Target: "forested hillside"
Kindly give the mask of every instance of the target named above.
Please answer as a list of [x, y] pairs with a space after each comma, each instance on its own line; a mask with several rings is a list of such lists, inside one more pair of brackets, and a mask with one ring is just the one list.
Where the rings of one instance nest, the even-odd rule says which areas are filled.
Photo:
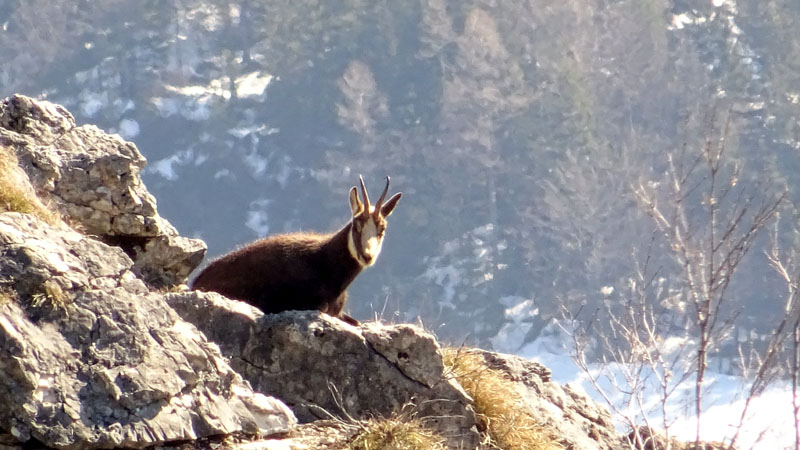
[[[160, 201], [159, 210], [185, 234], [205, 239], [212, 257], [265, 234], [300, 229], [332, 230], [348, 219], [347, 191], [361, 173], [373, 191], [387, 174], [404, 197], [391, 220], [380, 262], [355, 281], [348, 306], [355, 317], [422, 322], [445, 340], [475, 342], [513, 352], [564, 311], [586, 321], [636, 299], [657, 308], [677, 335], [693, 328], [704, 313], [724, 312], [719, 332], [750, 344], [764, 341], [787, 311], [787, 290], [797, 278], [793, 271], [800, 175], [800, 2], [785, 0], [740, 1], [596, 0], [251, 1], [183, 0], [129, 2], [118, 0], [72, 1], [0, 1], [0, 98], [19, 92], [66, 105], [81, 123], [91, 122], [135, 142], [150, 162], [144, 180]], [[707, 286], [725, 283], [720, 297], [709, 296], [711, 311], [697, 312], [692, 295], [705, 292], [693, 277], [708, 273]], [[683, 191], [673, 189], [676, 180], [686, 183]]]

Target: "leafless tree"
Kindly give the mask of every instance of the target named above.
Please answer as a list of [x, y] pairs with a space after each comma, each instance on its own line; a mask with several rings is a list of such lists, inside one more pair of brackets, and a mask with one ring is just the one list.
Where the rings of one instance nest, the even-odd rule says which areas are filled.
[[[662, 424], [669, 445], [670, 418], [666, 409], [667, 400], [686, 382], [694, 383], [693, 405], [696, 418], [695, 445], [700, 446], [701, 423], [709, 355], [731, 343], [731, 330], [738, 317], [737, 297], [729, 290], [743, 261], [759, 236], [776, 218], [786, 196], [764, 181], [746, 179], [730, 147], [733, 136], [731, 111], [721, 119], [714, 113], [706, 122], [706, 131], [699, 145], [685, 144], [679, 151], [667, 153], [663, 178], [637, 181], [632, 188], [636, 200], [653, 224], [654, 236], [645, 254], [633, 256], [641, 261], [617, 305], [607, 300], [601, 310], [592, 314], [589, 324], [576, 325], [577, 315], [565, 314], [574, 342], [578, 365], [591, 375], [585, 355], [593, 340], [603, 358], [601, 372], [608, 376], [611, 363], [623, 374], [624, 380], [610, 379], [613, 388], [621, 391], [650, 430], [647, 409], [640, 398], [646, 385], [654, 383], [660, 390]], [[745, 404], [736, 432], [727, 444], [730, 449], [735, 445], [751, 402], [771, 381], [792, 319], [788, 309], [794, 305], [794, 278], [775, 250], [768, 255], [769, 261], [787, 281], [789, 296], [786, 302], [787, 314], [777, 327], [775, 336], [759, 354], [759, 363], [749, 382]], [[613, 405], [633, 429], [632, 448], [645, 448], [646, 436], [638, 434], [637, 415]], [[608, 320], [608, 333], [584, 331], [601, 317]], [[599, 373], [589, 377], [595, 388], [601, 388]], [[610, 394], [601, 392], [609, 402]]]
[[[586, 310], [572, 314], [565, 305], [563, 312], [564, 322], [562, 326], [573, 339], [573, 351], [577, 364], [587, 376], [590, 383], [612, 410], [632, 431], [629, 437], [631, 449], [647, 449], [654, 430], [660, 428], [664, 430], [664, 440], [667, 450], [671, 445], [670, 428], [674, 420], [667, 411], [667, 404], [681, 386], [691, 378], [692, 372], [687, 358], [688, 342], [688, 331], [674, 326], [680, 313], [674, 307], [680, 296], [679, 292], [669, 286], [666, 279], [653, 267], [652, 254], [657, 235], [653, 234], [650, 244], [636, 266], [635, 273], [616, 296], [608, 288], [604, 293], [604, 306], [588, 314]], [[650, 422], [649, 415], [652, 407], [646, 404], [646, 396], [653, 389], [658, 391], [660, 427]], [[600, 371], [591, 367], [589, 351], [600, 355]], [[613, 303], [618, 297], [620, 305]], [[633, 254], [635, 260], [641, 255]]]
[[338, 82], [338, 86], [342, 95], [342, 101], [336, 104], [337, 115], [340, 123], [354, 132], [358, 134], [366, 151], [370, 151], [376, 135], [376, 122], [388, 115], [388, 101], [385, 95], [379, 90], [371, 69], [363, 62], [355, 60], [350, 62], [341, 78]]
[[[782, 320], [777, 325], [761, 357], [757, 360], [756, 369], [756, 380], [767, 380], [779, 361], [788, 349], [788, 370], [792, 388], [792, 400], [795, 434], [795, 450], [800, 450], [800, 399], [798, 393], [800, 378], [800, 247], [795, 244], [785, 251], [781, 251], [779, 220], [776, 221], [771, 236], [771, 244], [769, 249], [766, 253], [770, 264], [785, 284], [786, 289]], [[761, 381], [751, 386], [747, 404], [742, 414], [743, 419], [746, 413], [750, 398], [757, 393], [763, 391], [765, 381]], [[795, 239], [800, 235], [800, 230], [797, 225], [796, 218], [792, 216], [790, 232]]]
[[734, 305], [728, 305], [730, 298], [728, 289], [742, 260], [748, 252], [758, 234], [773, 220], [784, 198], [783, 194], [774, 196], [764, 192], [767, 186], [754, 186], [749, 188], [740, 182], [740, 167], [731, 163], [726, 151], [730, 134], [731, 114], [727, 113], [720, 130], [716, 126], [717, 116], [713, 114], [701, 150], [693, 155], [685, 145], [678, 155], [668, 154], [668, 169], [664, 180], [656, 183], [641, 183], [633, 189], [640, 204], [652, 219], [657, 229], [661, 231], [675, 259], [682, 269], [681, 277], [685, 284], [686, 300], [690, 307], [689, 319], [697, 341], [694, 347], [695, 382], [696, 443], [699, 446], [704, 385], [709, 353], [719, 348], [727, 338], [736, 317]]

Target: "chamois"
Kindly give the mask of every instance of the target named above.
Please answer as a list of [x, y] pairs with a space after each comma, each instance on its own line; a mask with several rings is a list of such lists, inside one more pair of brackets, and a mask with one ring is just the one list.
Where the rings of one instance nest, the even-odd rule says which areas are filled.
[[363, 202], [359, 199], [356, 187], [350, 188], [349, 199], [352, 219], [336, 233], [322, 234], [300, 232], [266, 237], [216, 259], [200, 272], [192, 284], [192, 289], [216, 292], [228, 297], [246, 302], [266, 313], [276, 313], [288, 310], [318, 310], [357, 326], [359, 321], [342, 313], [347, 297], [346, 289], [363, 268], [373, 265], [379, 254], [387, 225], [386, 218], [391, 214], [403, 194], [397, 193], [384, 203], [389, 186], [389, 176], [386, 177], [386, 185], [376, 204], [371, 206], [363, 179], [359, 176]]

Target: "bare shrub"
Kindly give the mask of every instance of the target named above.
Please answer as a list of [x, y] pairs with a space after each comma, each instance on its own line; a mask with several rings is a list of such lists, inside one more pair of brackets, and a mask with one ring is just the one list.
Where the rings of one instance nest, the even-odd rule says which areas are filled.
[[[729, 148], [733, 134], [730, 111], [723, 118], [713, 114], [705, 122], [706, 130], [700, 144], [686, 143], [679, 151], [666, 154], [664, 178], [639, 181], [631, 187], [638, 204], [651, 220], [654, 230], [648, 248], [636, 250], [633, 255], [637, 268], [616, 303], [609, 297], [597, 311], [564, 311], [564, 328], [573, 338], [575, 359], [597, 391], [632, 430], [631, 448], [647, 448], [647, 437], [655, 429], [664, 429], [666, 448], [671, 448], [670, 429], [676, 419], [668, 412], [667, 405], [689, 383], [693, 384], [691, 399], [695, 417], [695, 446], [699, 448], [709, 355], [735, 345], [732, 332], [741, 311], [736, 294], [730, 289], [746, 257], [759, 237], [776, 218], [786, 196], [768, 182], [745, 177], [740, 164]], [[725, 445], [734, 449], [752, 400], [774, 379], [775, 367], [779, 364], [778, 351], [791, 332], [787, 317], [777, 326], [775, 336], [764, 348], [755, 349], [759, 356], [754, 370], [749, 371], [744, 406], [736, 431]], [[645, 394], [654, 388], [659, 392], [659, 405], [648, 404]], [[598, 369], [589, 365], [589, 354], [602, 354]], [[780, 256], [773, 252], [768, 261], [781, 272]], [[648, 417], [655, 409], [661, 414], [660, 424], [652, 424]], [[786, 268], [785, 280], [794, 280]]]

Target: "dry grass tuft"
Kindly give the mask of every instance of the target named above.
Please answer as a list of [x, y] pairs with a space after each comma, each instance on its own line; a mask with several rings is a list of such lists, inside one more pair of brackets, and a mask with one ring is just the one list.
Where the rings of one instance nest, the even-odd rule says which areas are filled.
[[18, 166], [17, 158], [11, 149], [4, 147], [0, 147], [0, 212], [17, 212], [31, 214], [41, 219], [50, 224], [54, 224], [60, 220], [57, 214], [54, 213], [41, 202], [32, 191], [26, 189], [21, 185], [23, 182], [23, 172]]
[[13, 302], [17, 300], [16, 292], [0, 287], [0, 305], [2, 305]]
[[485, 443], [489, 448], [523, 450], [559, 450], [563, 449], [556, 439], [527, 412], [519, 393], [511, 382], [499, 371], [487, 367], [482, 356], [465, 348], [443, 348], [445, 366], [449, 368], [451, 374], [473, 399], [481, 433], [485, 435]]
[[72, 299], [65, 293], [57, 283], [51, 280], [47, 280], [39, 287], [38, 292], [33, 294], [31, 303], [33, 307], [40, 308], [51, 311], [66, 311], [67, 306], [71, 303]]
[[405, 414], [401, 414], [395, 417], [374, 419], [367, 421], [359, 422], [360, 431], [347, 445], [346, 450], [415, 450], [419, 449], [442, 450], [446, 449], [445, 441], [442, 436], [424, 427], [419, 419], [412, 418]]
[[184, 283], [175, 284], [162, 286], [161, 286], [156, 289], [158, 293], [163, 294], [178, 293], [189, 292], [190, 290], [188, 286]]

